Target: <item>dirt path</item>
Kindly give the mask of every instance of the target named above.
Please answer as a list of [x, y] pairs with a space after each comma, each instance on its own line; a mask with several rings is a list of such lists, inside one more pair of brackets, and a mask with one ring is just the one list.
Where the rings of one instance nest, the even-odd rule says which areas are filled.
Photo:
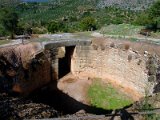
[[74, 76], [75, 75], [69, 74], [68, 75], [59, 80], [58, 84], [58, 88], [63, 91], [63, 92], [67, 94], [78, 101], [83, 103], [89, 105], [89, 100], [87, 98], [87, 92], [89, 87], [92, 83], [92, 80], [89, 80], [88, 77], [83, 77], [79, 78]]

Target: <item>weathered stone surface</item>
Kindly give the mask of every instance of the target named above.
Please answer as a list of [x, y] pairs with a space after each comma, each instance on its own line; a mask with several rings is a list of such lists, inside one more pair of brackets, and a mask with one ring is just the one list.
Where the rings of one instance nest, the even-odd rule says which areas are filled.
[[43, 52], [41, 55], [39, 52], [40, 50], [41, 52], [41, 48], [39, 44], [37, 43], [33, 43], [31, 44], [21, 45], [9, 47], [4, 48], [0, 49], [0, 70], [2, 74], [0, 75], [1, 89], [8, 90], [6, 91], [11, 91], [11, 90], [22, 93], [27, 94], [36, 89], [43, 86], [44, 85], [51, 81], [50, 68], [51, 65], [50, 62]]
[[[112, 48], [107, 48], [104, 50], [99, 49], [95, 50], [92, 46], [76, 46], [72, 59], [72, 64], [71, 69], [72, 73], [78, 76], [81, 75], [86, 75], [92, 77], [98, 77], [103, 79], [107, 82], [111, 82], [115, 84], [119, 85], [125, 88], [127, 92], [129, 92], [134, 95], [136, 99], [141, 97], [145, 95], [145, 90], [148, 89], [148, 76], [146, 72], [146, 60], [141, 55], [137, 60], [136, 57], [138, 55], [130, 50], [125, 51], [120, 49]], [[128, 55], [132, 55], [132, 59], [128, 60]], [[140, 61], [138, 60], [141, 60], [141, 64], [136, 64]]]
[[91, 41], [89, 40], [79, 40], [77, 39], [73, 40], [67, 39], [69, 40], [61, 40], [49, 42], [45, 43], [44, 47], [46, 48], [44, 49], [51, 49], [57, 47], [68, 46], [70, 46], [83, 45], [81, 46], [86, 45], [90, 45], [91, 43]]

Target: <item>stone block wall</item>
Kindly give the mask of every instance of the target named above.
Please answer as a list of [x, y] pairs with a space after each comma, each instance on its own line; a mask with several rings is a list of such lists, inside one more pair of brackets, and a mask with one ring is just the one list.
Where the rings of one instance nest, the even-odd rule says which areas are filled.
[[134, 52], [129, 49], [130, 50], [125, 50], [108, 46], [104, 46], [103, 49], [100, 47], [95, 48], [94, 46], [76, 46], [71, 62], [71, 71], [74, 75], [79, 76], [83, 75], [81, 76], [95, 77], [102, 78], [104, 81], [113, 83], [114, 84], [119, 85], [123, 87], [129, 92], [132, 94], [133, 90], [137, 98], [139, 98], [145, 95], [145, 92], [148, 87], [149, 86], [149, 90], [152, 87], [150, 86], [148, 84], [148, 78], [146, 66], [146, 58], [145, 58], [137, 53]]

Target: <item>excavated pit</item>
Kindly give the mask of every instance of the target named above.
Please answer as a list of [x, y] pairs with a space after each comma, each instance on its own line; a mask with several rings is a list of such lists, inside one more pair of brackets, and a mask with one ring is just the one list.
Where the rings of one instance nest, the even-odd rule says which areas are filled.
[[47, 89], [35, 92], [30, 95], [30, 97], [33, 101], [37, 103], [41, 103], [46, 104], [53, 107], [56, 110], [62, 115], [71, 114], [73, 114], [81, 110], [83, 110], [87, 113], [90, 113], [99, 115], [103, 114], [107, 114], [111, 113], [111, 110], [106, 110], [101, 108], [97, 108], [83, 103], [84, 102], [78, 101], [74, 98], [70, 96], [71, 95], [65, 93], [58, 88], [54, 87], [53, 89], [53, 86], [57, 86], [57, 83], [51, 83], [50, 85], [51, 87]]
[[0, 68], [1, 92], [6, 92], [10, 93], [15, 92], [27, 97], [25, 99], [29, 99], [34, 103], [44, 104], [50, 106], [59, 112], [59, 114], [73, 114], [81, 110], [85, 110], [87, 114], [88, 113], [99, 114], [104, 114], [111, 113], [112, 110], [107, 110], [91, 106], [89, 102], [86, 98], [86, 93], [87, 89], [92, 83], [91, 78], [100, 78], [105, 83], [109, 83], [118, 88], [123, 92], [131, 95], [130, 97], [135, 101], [139, 100], [139, 99], [144, 97], [147, 89], [149, 95], [159, 91], [159, 73], [159, 57], [151, 53], [159, 51], [159, 46], [154, 46], [155, 51], [150, 52], [147, 45], [143, 48], [136, 45], [138, 43], [125, 43], [121, 42], [116, 44], [112, 41], [101, 40], [101, 42], [94, 39], [90, 45], [82, 45], [56, 46], [51, 49], [46, 49], [45, 51], [38, 53], [40, 44], [30, 44], [8, 48], [1, 49], [0, 60]]

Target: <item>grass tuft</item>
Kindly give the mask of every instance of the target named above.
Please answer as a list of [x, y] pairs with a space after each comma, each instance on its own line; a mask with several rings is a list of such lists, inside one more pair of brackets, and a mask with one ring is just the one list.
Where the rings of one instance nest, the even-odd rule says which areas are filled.
[[113, 110], [122, 108], [129, 105], [133, 103], [132, 99], [127, 96], [123, 93], [120, 92], [116, 89], [110, 84], [105, 84], [103, 83], [99, 80], [95, 80], [91, 86], [90, 87], [88, 91], [88, 96], [90, 100], [91, 104], [92, 105], [96, 107], [110, 110], [111, 109]]
[[113, 35], [128, 36], [133, 36], [138, 34], [139, 32], [143, 27], [141, 26], [136, 26], [128, 24], [123, 24], [115, 25], [111, 24], [113, 25], [108, 25], [103, 27], [101, 30], [102, 31], [103, 29], [104, 34], [109, 35]]
[[8, 40], [0, 40], [0, 45], [8, 44], [10, 41]]

